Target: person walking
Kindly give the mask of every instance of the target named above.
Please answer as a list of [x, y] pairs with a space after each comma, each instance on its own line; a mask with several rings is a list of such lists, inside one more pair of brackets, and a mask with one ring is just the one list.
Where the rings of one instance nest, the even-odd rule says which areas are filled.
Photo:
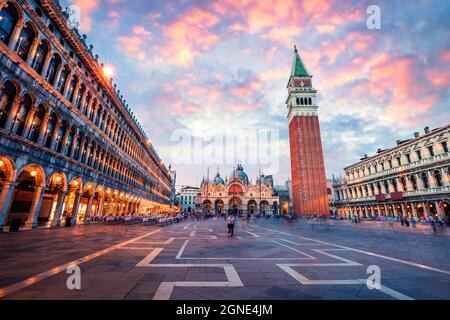
[[230, 237], [233, 237], [234, 229], [234, 225], [235, 219], [233, 215], [229, 215], [227, 218], [228, 235], [230, 235]]
[[434, 233], [436, 231], [435, 222], [434, 218], [431, 214], [428, 218], [428, 221], [432, 227]]
[[403, 216], [401, 216], [399, 217], [402, 227], [404, 226], [404, 220]]
[[247, 225], [248, 221], [248, 218], [246, 214], [242, 216], [242, 223], [243, 229], [245, 229]]

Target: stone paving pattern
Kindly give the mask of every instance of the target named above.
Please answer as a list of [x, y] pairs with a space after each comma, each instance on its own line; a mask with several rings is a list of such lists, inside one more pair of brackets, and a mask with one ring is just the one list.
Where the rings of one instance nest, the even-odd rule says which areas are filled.
[[[166, 298], [175, 299], [233, 299], [393, 299], [405, 297], [413, 299], [450, 299], [450, 238], [441, 233], [406, 230], [399, 228], [368, 228], [363, 225], [337, 223], [309, 224], [304, 221], [290, 224], [283, 220], [252, 220], [245, 230], [238, 221], [234, 238], [227, 237], [224, 219], [199, 221], [186, 221], [163, 228], [135, 225], [81, 225], [71, 228], [40, 229], [13, 233], [0, 234], [0, 295], [4, 299], [146, 299]], [[39, 279], [36, 275], [97, 252], [81, 265], [81, 290], [68, 290], [66, 286], [68, 275], [63, 268], [59, 273]], [[381, 269], [381, 284], [395, 294], [368, 289], [365, 283], [338, 284], [340, 280], [367, 279], [366, 267], [377, 264]], [[328, 280], [329, 284], [303, 284], [294, 276], [299, 274], [309, 280]], [[280, 265], [291, 265], [293, 276], [282, 269]], [[297, 264], [320, 264], [302, 266]]]

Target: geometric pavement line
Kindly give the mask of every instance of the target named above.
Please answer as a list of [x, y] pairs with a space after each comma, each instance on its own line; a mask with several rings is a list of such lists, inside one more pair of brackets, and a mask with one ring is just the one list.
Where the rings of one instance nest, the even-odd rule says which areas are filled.
[[[367, 283], [367, 279], [348, 279], [344, 280], [326, 279], [311, 280], [292, 268], [293, 267], [303, 267], [307, 266], [324, 267], [333, 266], [346, 267], [361, 266], [361, 264], [339, 256], [330, 254], [324, 251], [346, 251], [346, 249], [314, 249], [312, 250], [344, 262], [340, 263], [292, 263], [278, 264], [276, 265], [291, 276], [296, 280], [303, 285], [358, 285]], [[374, 288], [394, 298], [401, 300], [413, 300], [415, 299], [380, 284], [380, 288]]]
[[23, 289], [34, 284], [53, 276], [67, 270], [68, 267], [76, 266], [89, 261], [96, 258], [127, 245], [133, 242], [152, 235], [162, 230], [158, 229], [150, 232], [143, 235], [123, 242], [109, 247], [88, 255], [53, 268], [49, 270], [23, 280], [0, 289], [0, 299], [10, 294]]
[[162, 282], [160, 284], [152, 299], [155, 300], [169, 300], [175, 287], [242, 287], [244, 286], [236, 270], [232, 264], [159, 264], [154, 264], [150, 263], [162, 252], [163, 248], [154, 248], [145, 258], [136, 265], [136, 267], [160, 267], [164, 268], [183, 267], [202, 267], [223, 268], [228, 281], [184, 281]]

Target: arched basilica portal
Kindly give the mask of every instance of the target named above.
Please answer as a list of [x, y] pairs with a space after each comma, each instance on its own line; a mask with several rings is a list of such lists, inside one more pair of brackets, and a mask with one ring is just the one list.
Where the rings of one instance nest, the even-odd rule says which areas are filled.
[[207, 179], [203, 179], [200, 187], [201, 191], [196, 198], [196, 211], [200, 213], [215, 215], [233, 214], [238, 215], [248, 214], [253, 215], [268, 215], [279, 214], [279, 196], [274, 194], [273, 183], [266, 177], [262, 176], [257, 180], [256, 184], [250, 184], [248, 177], [241, 164], [234, 169], [229, 178], [223, 179], [218, 172], [213, 180]]

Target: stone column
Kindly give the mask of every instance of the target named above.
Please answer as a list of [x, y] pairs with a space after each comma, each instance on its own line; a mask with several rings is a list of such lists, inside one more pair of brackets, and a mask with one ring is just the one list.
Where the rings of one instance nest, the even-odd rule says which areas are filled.
[[53, 83], [50, 83], [51, 85], [55, 85], [55, 87], [58, 83], [62, 72], [63, 64], [61, 63], [58, 67], [56, 71]]
[[26, 63], [32, 67], [34, 70], [34, 67], [33, 62], [34, 62], [36, 57], [36, 53], [38, 46], [41, 42], [38, 36], [36, 36], [30, 48], [27, 60], [26, 59]]
[[81, 143], [79, 151], [78, 157], [79, 158], [75, 159], [81, 162], [83, 154], [85, 150], [85, 144], [86, 144], [83, 138], [81, 141]]
[[86, 212], [84, 220], [84, 222], [88, 221], [89, 217], [90, 218], [92, 210], [92, 205], [94, 197], [94, 195], [91, 195], [88, 201], [87, 205]]
[[406, 211], [405, 210], [404, 204], [402, 203], [400, 204], [401, 208], [402, 214], [403, 217], [407, 217], [408, 215]]
[[8, 46], [11, 50], [15, 51], [16, 45], [19, 39], [20, 34], [22, 30], [26, 25], [27, 24], [23, 21], [17, 21], [16, 25], [12, 33]]
[[53, 55], [53, 54], [50, 50], [47, 54], [41, 74], [44, 77], [42, 78], [46, 78], [46, 74], [47, 74], [51, 59], [52, 59]]
[[380, 182], [381, 188], [381, 190], [382, 194], [386, 194], [388, 192], [385, 187], [385, 185], [383, 181]]
[[[83, 113], [84, 105], [87, 98], [87, 93], [88, 95], [87, 89], [86, 87], [85, 91], [84, 91], [79, 105], [81, 106], [79, 108], [82, 113]], [[77, 105], [76, 107], [78, 107]]]
[[104, 200], [104, 195], [99, 199], [98, 203], [96, 215], [99, 217], [103, 216], [102, 215]]
[[441, 217], [444, 217], [444, 215], [440, 206], [439, 205], [439, 201], [434, 201], [435, 207], [436, 207], [436, 211], [439, 216], [440, 213]]
[[[50, 149], [55, 149], [56, 147], [56, 140], [58, 136], [59, 130], [61, 125], [61, 121], [60, 121], [55, 124], [54, 130], [50, 144]], [[68, 131], [70, 130], [66, 130], [66, 134]]]
[[398, 189], [399, 192], [403, 192], [405, 191], [403, 185], [398, 178], [395, 178], [396, 180], [397, 185]]
[[14, 192], [14, 189], [17, 184], [17, 182], [4, 182], [2, 190], [0, 194], [0, 233], [3, 229], [4, 225], [6, 225], [7, 221], [8, 212]]
[[[68, 156], [71, 158], [73, 158], [75, 154], [76, 144], [76, 143], [78, 139], [78, 129], [76, 128], [75, 130], [73, 139], [71, 143], [71, 152]], [[72, 131], [71, 130], [71, 128], [68, 128], [68, 132]], [[64, 147], [64, 144], [63, 145]]]
[[57, 204], [55, 210], [55, 214], [52, 221], [51, 222], [51, 226], [60, 226], [61, 219], [65, 202], [66, 192], [62, 192], [58, 195]]
[[25, 125], [23, 133], [23, 137], [28, 137], [33, 122], [34, 116], [38, 110], [39, 109], [35, 106], [32, 106], [27, 116], [25, 121]]
[[29, 214], [25, 223], [25, 227], [37, 228], [38, 220], [39, 213], [44, 195], [46, 188], [41, 186], [36, 188], [36, 193], [32, 202], [31, 208]]
[[425, 202], [422, 204], [423, 206], [425, 216], [426, 220], [430, 214], [429, 211], [428, 207], [426, 202]]
[[83, 194], [78, 191], [76, 191], [75, 196], [73, 207], [71, 215], [73, 221], [72, 222], [73, 225], [76, 225], [78, 221], [78, 214], [79, 206], [81, 201], [82, 195]]
[[449, 185], [449, 178], [447, 173], [444, 168], [441, 168], [440, 171], [441, 172], [442, 182], [444, 186], [447, 185]]
[[67, 99], [68, 100], [70, 99], [67, 96], [68, 91], [70, 87], [73, 77], [73, 75], [71, 74], [69, 74], [66, 80], [66, 82], [63, 89], [63, 94], [62, 92], [63, 97]]
[[431, 171], [427, 171], [427, 175], [430, 187], [430, 188], [434, 188], [437, 187], [437, 184], [434, 176], [432, 172]]
[[411, 206], [412, 214], [416, 221], [417, 219], [418, 221], [418, 216], [415, 205], [414, 203], [411, 203]]
[[92, 142], [91, 144], [90, 138], [87, 146], [87, 150], [85, 150], [86, 152], [85, 160], [85, 164], [88, 164], [89, 163], [89, 159], [91, 152], [92, 146]]
[[76, 100], [78, 95], [79, 90], [81, 86], [81, 79], [78, 79], [78, 80], [73, 92], [73, 98], [70, 102], [75, 105]]
[[45, 114], [44, 118], [41, 124], [38, 140], [37, 144], [44, 144], [47, 133], [48, 122], [50, 118], [50, 114]]
[[22, 97], [18, 95], [17, 94], [12, 103], [11, 110], [7, 118], [5, 128], [6, 130], [11, 131], [13, 126], [15, 117], [20, 107], [20, 105], [22, 101]]

